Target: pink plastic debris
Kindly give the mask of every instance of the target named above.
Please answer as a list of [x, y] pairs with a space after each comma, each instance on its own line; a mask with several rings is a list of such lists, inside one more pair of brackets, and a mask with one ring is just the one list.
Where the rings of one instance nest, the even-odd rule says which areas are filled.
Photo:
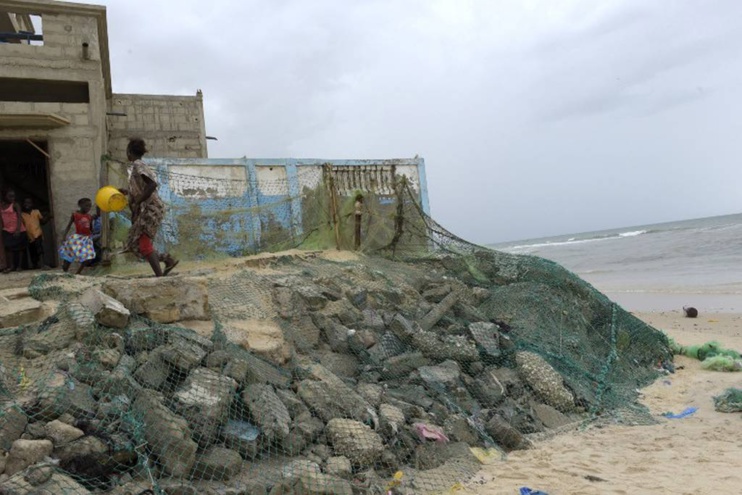
[[441, 443], [448, 442], [449, 440], [440, 427], [433, 425], [422, 423], [414, 423], [413, 426], [414, 430], [418, 433], [421, 441], [432, 440]]

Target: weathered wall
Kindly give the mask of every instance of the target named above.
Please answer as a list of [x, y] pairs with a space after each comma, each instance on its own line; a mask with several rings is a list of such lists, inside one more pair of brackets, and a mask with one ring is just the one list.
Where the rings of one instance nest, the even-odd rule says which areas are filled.
[[[47, 140], [51, 157], [49, 161], [51, 189], [57, 236], [61, 235], [71, 212], [80, 197], [93, 195], [99, 186], [100, 159], [106, 147], [105, 123], [106, 101], [106, 88], [99, 44], [98, 21], [95, 15], [75, 14], [42, 13], [44, 42], [43, 46], [20, 44], [0, 44], [0, 65], [4, 77], [75, 81], [85, 81], [89, 84], [90, 103], [52, 103], [0, 102], [0, 114], [19, 114], [54, 113], [71, 121], [71, 125], [54, 129], [0, 128], [0, 139], [24, 139]], [[82, 59], [82, 42], [89, 43], [89, 59]], [[104, 9], [100, 8], [97, 12], [104, 16]], [[96, 7], [85, 7], [94, 12]]]
[[112, 158], [122, 161], [126, 160], [126, 147], [130, 137], [140, 137], [145, 139], [151, 156], [162, 156], [188, 158], [207, 158], [207, 152], [202, 95], [199, 91], [196, 96], [169, 96], [122, 94], [114, 94], [110, 106], [111, 112], [127, 114], [123, 116], [108, 116], [108, 131], [109, 153]]

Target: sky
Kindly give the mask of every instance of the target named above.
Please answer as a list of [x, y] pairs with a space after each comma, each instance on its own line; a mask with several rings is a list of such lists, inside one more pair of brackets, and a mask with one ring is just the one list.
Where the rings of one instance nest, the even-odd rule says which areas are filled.
[[742, 139], [742, 3], [737, 0], [674, 1], [620, 0], [245, 0], [224, 1], [102, 0], [90, 2], [107, 5], [114, 92], [192, 95], [203, 89], [207, 134], [219, 140], [209, 142], [209, 157], [293, 158], [425, 158], [431, 215], [442, 225], [462, 238], [481, 244], [742, 212], [742, 169], [739, 150]]

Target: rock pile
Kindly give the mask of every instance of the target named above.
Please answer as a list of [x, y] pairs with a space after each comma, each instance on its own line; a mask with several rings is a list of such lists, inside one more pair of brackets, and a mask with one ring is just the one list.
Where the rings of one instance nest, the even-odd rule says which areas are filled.
[[407, 269], [404, 283], [360, 263], [350, 268], [340, 263], [295, 263], [282, 267], [284, 274], [254, 272], [251, 282], [263, 290], [244, 297], [261, 299], [268, 318], [235, 318], [235, 312], [220, 313], [220, 288], [226, 286], [222, 276], [153, 280], [110, 280], [62, 304], [57, 315], [37, 325], [19, 328], [15, 341], [16, 368], [39, 371], [25, 387], [14, 382], [0, 412], [0, 493], [138, 493], [154, 482], [168, 493], [331, 494], [380, 493], [397, 470], [406, 473], [397, 493], [422, 493], [448, 487], [479, 469], [469, 447], [516, 449], [528, 447], [527, 434], [563, 426], [579, 418], [586, 404], [541, 355], [519, 350], [504, 328], [478, 307], [489, 297], [488, 289], [466, 285], [431, 269]]

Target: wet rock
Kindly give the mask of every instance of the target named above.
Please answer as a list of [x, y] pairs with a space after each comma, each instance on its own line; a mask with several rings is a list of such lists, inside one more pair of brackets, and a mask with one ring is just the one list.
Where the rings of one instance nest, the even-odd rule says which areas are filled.
[[246, 387], [243, 395], [243, 399], [249, 411], [253, 421], [260, 429], [262, 434], [270, 441], [284, 439], [288, 434], [291, 421], [291, 417], [287, 408], [276, 394], [270, 385], [253, 384]]
[[198, 457], [193, 468], [193, 477], [197, 479], [208, 480], [227, 480], [233, 477], [239, 473], [241, 469], [243, 461], [239, 454], [235, 451], [219, 447], [212, 447]]
[[546, 404], [550, 405], [563, 412], [569, 412], [574, 410], [574, 398], [572, 394], [564, 385], [562, 376], [539, 355], [531, 352], [518, 352], [516, 355], [516, 362], [518, 366], [518, 370], [523, 379], [538, 395]]
[[45, 434], [53, 443], [56, 448], [78, 439], [84, 436], [84, 432], [81, 430], [58, 420], [51, 421], [45, 425]]
[[15, 406], [5, 406], [0, 412], [0, 450], [9, 451], [14, 441], [19, 439], [25, 430], [28, 423], [27, 416]]
[[179, 477], [186, 476], [190, 471], [195, 461], [197, 445], [191, 438], [192, 434], [187, 421], [171, 412], [162, 402], [162, 398], [151, 392], [145, 391], [137, 397], [132, 406], [132, 411], [142, 420], [144, 427], [144, 437], [150, 448], [158, 457], [165, 471], [172, 476]]
[[216, 438], [218, 427], [227, 422], [229, 410], [237, 384], [233, 379], [219, 374], [207, 368], [198, 368], [191, 372], [184, 383], [173, 396], [174, 409], [190, 422], [195, 439], [203, 446], [210, 445]]
[[20, 439], [13, 442], [6, 462], [5, 473], [11, 476], [16, 473], [21, 471], [32, 465], [41, 461], [52, 453], [53, 449], [53, 445], [51, 441], [47, 440], [24, 440]]
[[333, 447], [334, 452], [338, 455], [347, 457], [353, 464], [360, 465], [370, 465], [379, 459], [384, 448], [381, 437], [367, 426], [357, 421], [346, 419], [335, 418], [328, 422], [326, 430], [329, 442]]
[[210, 319], [207, 282], [205, 278], [185, 277], [181, 278], [162, 277], [147, 279], [125, 280], [119, 279], [104, 283], [103, 292], [121, 302], [131, 313], [145, 316], [150, 319], [162, 323], [169, 323], [184, 320], [206, 320]]
[[326, 462], [326, 466], [325, 470], [327, 474], [340, 478], [347, 479], [351, 477], [352, 473], [352, 468], [350, 460], [344, 456], [329, 457]]
[[125, 328], [128, 324], [130, 316], [130, 311], [119, 301], [107, 295], [95, 288], [90, 288], [80, 297], [80, 303], [94, 315], [96, 320], [102, 325], [115, 328]]

